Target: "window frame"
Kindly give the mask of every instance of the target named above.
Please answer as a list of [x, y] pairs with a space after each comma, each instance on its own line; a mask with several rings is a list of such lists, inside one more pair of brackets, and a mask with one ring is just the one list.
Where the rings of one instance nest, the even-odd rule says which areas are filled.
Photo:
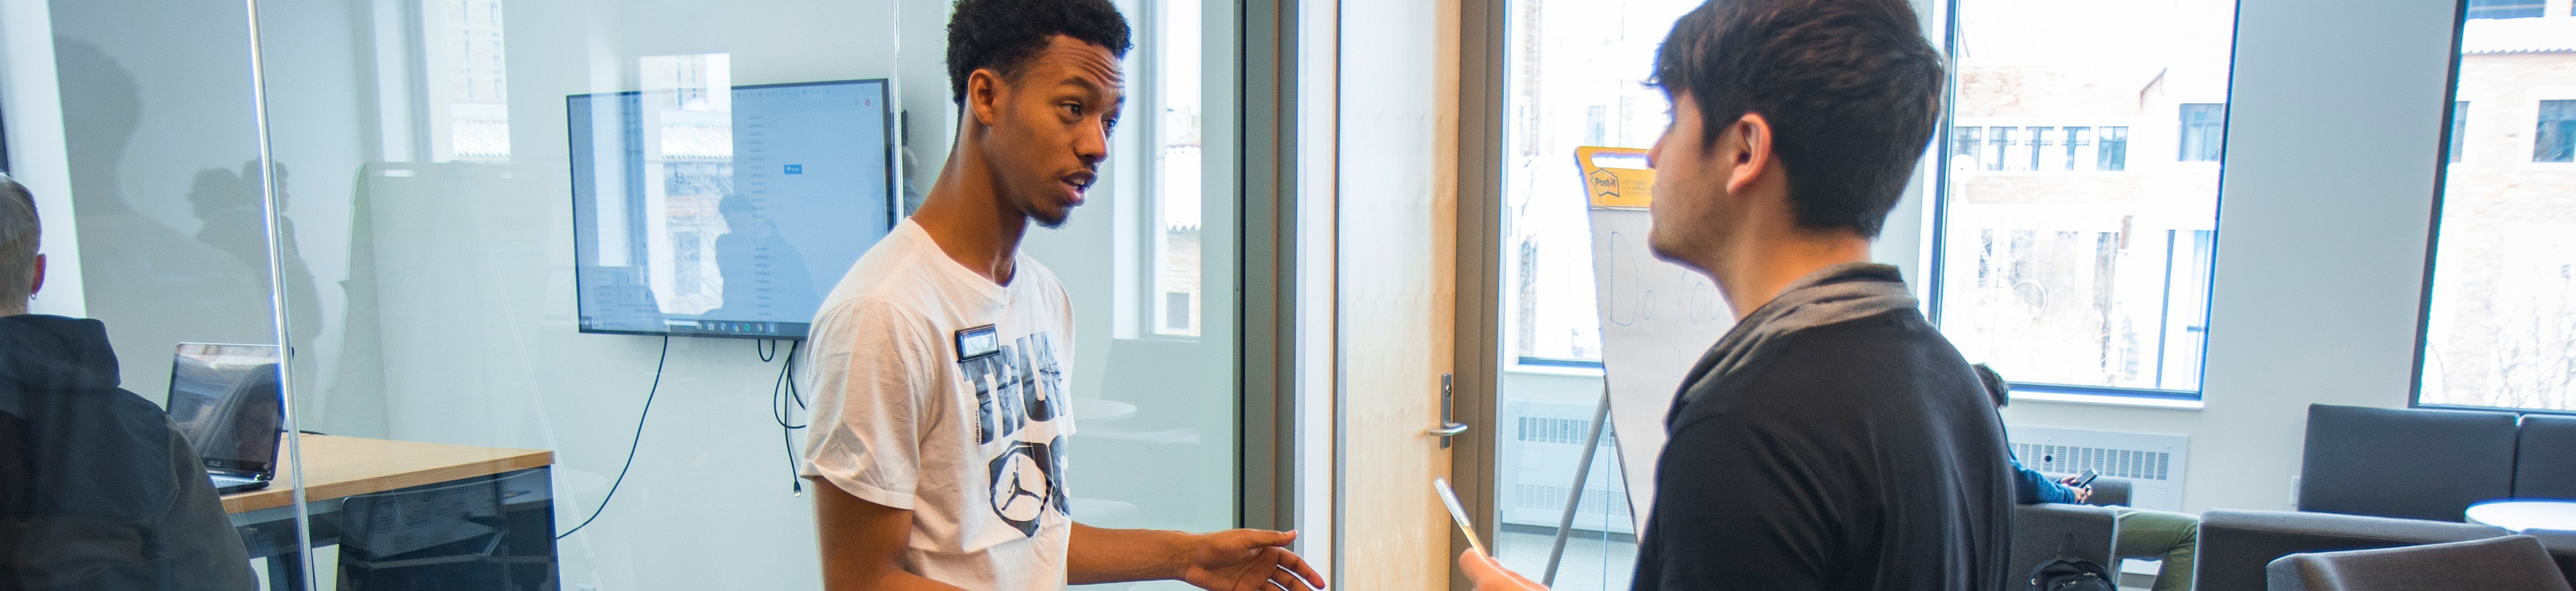
[[[1953, 149], [1949, 148], [1958, 119], [1957, 98], [1961, 88], [1958, 58], [1963, 41], [1958, 16], [1962, 0], [1944, 0], [1943, 53], [1946, 77], [1939, 124], [1930, 154], [1926, 207], [1929, 229], [1921, 294], [1927, 320], [1939, 331], [1945, 306], [1943, 300], [1947, 254], [1950, 245], [1949, 210], [1954, 182]], [[2132, 388], [2008, 380], [2012, 398], [2064, 402], [2197, 409], [2205, 401], [2208, 342], [2220, 229], [2225, 225], [2218, 217], [2225, 199], [2225, 183], [2222, 175], [2213, 198], [2210, 262], [2198, 287], [2202, 304], [2198, 335], [2203, 343], [2193, 373], [2202, 377], [2193, 389]], [[2096, 161], [2093, 169], [2082, 171], [2027, 171], [2041, 173], [2128, 174], [2135, 139], [2130, 126], [2114, 126], [2088, 123]], [[2225, 143], [2233, 115], [2234, 65], [2231, 60], [2225, 94], [2217, 124], [2219, 148], [2216, 160], [2205, 161], [2223, 168], [2226, 162]], [[1999, 164], [2010, 154], [2009, 145], [1992, 161], [1979, 161], [1976, 173], [2021, 172]], [[2007, 126], [1980, 124], [1990, 141], [1998, 127], [2016, 130], [2003, 135], [2013, 136], [2029, 122], [2005, 117]], [[2231, 55], [2241, 35], [2240, 23], [2231, 23], [2228, 39]], [[2118, 168], [2103, 168], [2105, 158], [2112, 158], [2115, 130]], [[2173, 294], [2169, 268], [2166, 281], [2168, 306]], [[2179, 133], [2175, 140], [2179, 152], [2182, 142]], [[1986, 149], [1980, 146], [1977, 155], [1984, 156]], [[2061, 122], [2054, 130], [2067, 128]]]

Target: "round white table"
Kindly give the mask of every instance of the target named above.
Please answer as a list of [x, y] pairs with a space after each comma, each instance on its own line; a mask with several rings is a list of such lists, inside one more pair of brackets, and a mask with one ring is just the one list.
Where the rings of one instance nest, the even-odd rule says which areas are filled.
[[2501, 500], [2478, 503], [2468, 507], [2465, 516], [2469, 522], [2494, 526], [2518, 533], [2528, 530], [2576, 530], [2576, 501], [2556, 500]]

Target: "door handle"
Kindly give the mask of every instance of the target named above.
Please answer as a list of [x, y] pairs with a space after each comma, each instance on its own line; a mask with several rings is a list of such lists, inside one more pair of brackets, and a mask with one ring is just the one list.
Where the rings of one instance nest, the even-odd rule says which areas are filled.
[[1440, 438], [1440, 447], [1444, 449], [1449, 448], [1451, 444], [1450, 438], [1457, 436], [1467, 431], [1471, 426], [1454, 420], [1454, 399], [1453, 374], [1443, 374], [1440, 391], [1441, 401], [1441, 421], [1438, 426], [1428, 430], [1426, 434]]

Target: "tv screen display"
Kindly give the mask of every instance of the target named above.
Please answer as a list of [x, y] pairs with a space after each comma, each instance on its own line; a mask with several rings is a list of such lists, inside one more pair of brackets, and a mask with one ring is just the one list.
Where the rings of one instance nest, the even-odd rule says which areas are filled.
[[889, 232], [897, 215], [893, 117], [885, 79], [730, 87], [729, 92], [694, 89], [573, 95], [568, 101], [579, 325], [582, 332], [802, 339], [823, 298], [861, 254]]

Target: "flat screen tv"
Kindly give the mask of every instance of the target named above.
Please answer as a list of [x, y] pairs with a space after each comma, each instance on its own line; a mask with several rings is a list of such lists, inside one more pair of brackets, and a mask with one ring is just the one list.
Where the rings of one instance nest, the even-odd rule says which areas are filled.
[[568, 106], [579, 329], [591, 333], [654, 334], [772, 339], [802, 339], [824, 296], [864, 252], [889, 232], [898, 214], [893, 112], [885, 79], [735, 86], [725, 92], [692, 89], [569, 95]]

